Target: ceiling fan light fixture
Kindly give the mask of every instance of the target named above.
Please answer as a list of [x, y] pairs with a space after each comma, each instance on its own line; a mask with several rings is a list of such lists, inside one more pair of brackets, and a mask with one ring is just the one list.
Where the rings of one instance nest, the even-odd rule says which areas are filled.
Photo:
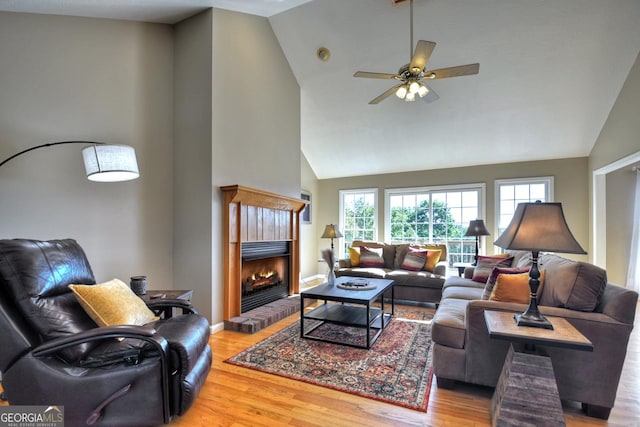
[[405, 101], [410, 102], [416, 101], [415, 100], [415, 93], [409, 92], [406, 94]]
[[421, 98], [425, 96], [429, 91], [429, 90], [425, 85], [421, 84], [418, 90], [418, 94]]
[[398, 98], [404, 99], [407, 94], [407, 87], [406, 85], [402, 85], [397, 89], [395, 93]]
[[414, 94], [418, 92], [420, 85], [417, 81], [414, 81], [410, 83], [409, 88], [409, 93]]

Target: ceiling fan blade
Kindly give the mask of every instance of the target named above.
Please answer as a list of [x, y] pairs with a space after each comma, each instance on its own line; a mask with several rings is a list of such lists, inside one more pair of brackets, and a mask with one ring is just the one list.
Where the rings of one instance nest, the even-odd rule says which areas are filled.
[[380, 95], [369, 102], [370, 105], [378, 104], [379, 103], [390, 96], [395, 93], [395, 91], [403, 84], [398, 84], [389, 89]]
[[425, 84], [425, 85], [429, 90], [427, 94], [422, 98], [421, 98], [424, 102], [429, 103], [436, 101], [439, 99], [439, 95], [429, 86]]
[[479, 63], [473, 63], [475, 64], [470, 64], [439, 69], [435, 70], [426, 71], [424, 78], [430, 80], [462, 76], [469, 75], [478, 74], [480, 65]]
[[396, 77], [396, 74], [378, 73], [371, 72], [357, 71], [354, 75], [354, 77], [368, 78], [387, 79], [391, 79]]
[[409, 69], [410, 71], [417, 67], [420, 71], [424, 70], [427, 63], [430, 57], [432, 52], [436, 45], [436, 43], [431, 41], [419, 40], [416, 46], [413, 57], [412, 57]]

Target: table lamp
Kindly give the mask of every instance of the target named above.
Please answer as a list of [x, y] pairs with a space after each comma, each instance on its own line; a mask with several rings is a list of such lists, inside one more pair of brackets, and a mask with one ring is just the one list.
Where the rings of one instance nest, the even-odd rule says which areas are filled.
[[490, 235], [489, 231], [486, 228], [483, 219], [478, 219], [470, 221], [469, 226], [464, 236], [475, 236], [475, 256], [473, 266], [477, 265], [479, 250], [479, 236], [486, 236]]
[[331, 250], [333, 251], [334, 248], [333, 239], [343, 237], [342, 233], [338, 229], [337, 225], [333, 224], [330, 224], [325, 227], [323, 234], [322, 233], [321, 238], [330, 238], [331, 240]]
[[505, 249], [532, 251], [532, 265], [529, 272], [529, 284], [531, 292], [530, 305], [525, 312], [514, 316], [518, 326], [529, 326], [548, 329], [553, 329], [551, 323], [539, 312], [537, 302], [537, 291], [540, 283], [539, 279], [540, 273], [538, 266], [538, 255], [540, 251], [566, 253], [587, 254], [576, 240], [569, 229], [564, 216], [561, 203], [543, 203], [539, 201], [533, 203], [519, 203], [510, 224], [494, 243], [496, 245]]

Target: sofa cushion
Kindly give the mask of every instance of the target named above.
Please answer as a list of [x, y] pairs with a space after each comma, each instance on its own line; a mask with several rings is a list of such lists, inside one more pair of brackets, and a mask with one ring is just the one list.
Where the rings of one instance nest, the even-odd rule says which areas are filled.
[[408, 244], [396, 244], [395, 247], [395, 252], [393, 268], [397, 269], [401, 268], [401, 264], [402, 264], [407, 253], [410, 246], [412, 245], [407, 243]]
[[434, 342], [445, 346], [462, 349], [465, 344], [465, 318], [466, 310], [469, 300], [458, 299], [454, 298], [442, 299], [434, 316], [432, 326], [432, 338]]
[[540, 305], [559, 307], [582, 311], [593, 311], [599, 303], [607, 283], [606, 271], [592, 264], [571, 260], [550, 254], [543, 254], [539, 261], [540, 266], [546, 270], [545, 286], [540, 295]]
[[365, 247], [360, 247], [360, 267], [384, 267], [385, 265], [384, 259], [382, 257], [382, 249], [376, 249]]
[[424, 269], [430, 272], [435, 272], [435, 269], [437, 265], [441, 258], [441, 255], [442, 251], [438, 249], [430, 249], [428, 250], [427, 251], [427, 261], [426, 261]]
[[483, 294], [481, 299], [488, 300], [491, 295], [497, 279], [500, 274], [518, 274], [530, 271], [529, 270], [529, 267], [509, 268], [495, 267], [485, 285]]
[[446, 299], [451, 298], [467, 300], [473, 300], [480, 299], [482, 295], [483, 288], [479, 287], [459, 286], [448, 286], [443, 292], [442, 299]]
[[[497, 278], [489, 299], [494, 301], [509, 302], [528, 304], [531, 299], [531, 292], [529, 282], [529, 272], [517, 274], [499, 274]], [[544, 284], [545, 270], [542, 270], [539, 280], [540, 284], [538, 288], [538, 292], [541, 292]]]
[[499, 257], [479, 256], [478, 261], [473, 274], [472, 280], [477, 282], [486, 283], [495, 267], [511, 267], [512, 257]]
[[404, 270], [392, 270], [387, 273], [385, 278], [388, 279], [394, 280], [396, 286], [428, 287], [429, 288], [441, 289], [445, 278], [423, 270], [415, 272]]
[[413, 271], [418, 271], [423, 270], [427, 261], [427, 250], [418, 250], [413, 248], [409, 248], [405, 255], [404, 259], [400, 266], [401, 269]]
[[349, 247], [348, 249], [349, 253], [350, 265], [352, 267], [358, 267], [360, 263], [360, 249], [357, 247]]
[[345, 276], [361, 277], [374, 278], [384, 278], [390, 270], [381, 268], [374, 268], [358, 267], [353, 268], [340, 268], [336, 270], [336, 277]]

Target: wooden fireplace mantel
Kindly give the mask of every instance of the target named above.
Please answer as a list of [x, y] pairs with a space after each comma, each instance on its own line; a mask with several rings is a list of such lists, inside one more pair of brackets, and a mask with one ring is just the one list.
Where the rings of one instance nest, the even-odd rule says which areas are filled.
[[289, 274], [290, 294], [295, 294], [299, 292], [299, 274], [300, 270], [299, 243], [299, 217], [307, 202], [303, 200], [288, 197], [240, 185], [220, 186], [224, 197], [223, 214], [224, 228], [223, 236], [224, 264], [224, 320], [228, 320], [241, 314], [241, 280], [242, 265], [241, 246], [242, 242], [279, 241], [291, 241], [291, 252]]

